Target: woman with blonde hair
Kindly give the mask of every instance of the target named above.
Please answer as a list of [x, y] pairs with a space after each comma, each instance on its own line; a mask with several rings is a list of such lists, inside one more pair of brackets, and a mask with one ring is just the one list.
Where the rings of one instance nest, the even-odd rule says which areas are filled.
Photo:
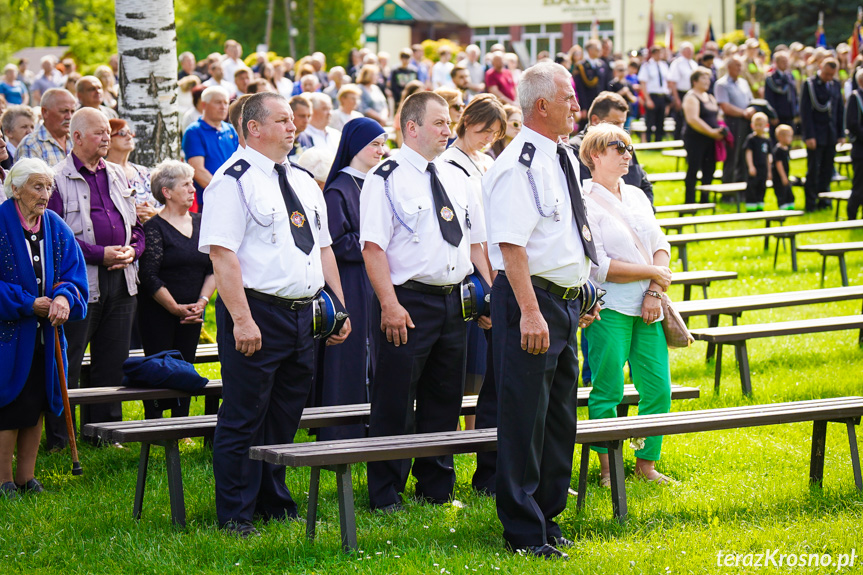
[[371, 64], [366, 64], [360, 70], [356, 82], [359, 86], [361, 91], [360, 101], [358, 107], [358, 111], [370, 118], [378, 122], [382, 126], [387, 126], [389, 119], [388, 103], [385, 95], [376, 84], [379, 73], [378, 67]]
[[[592, 389], [588, 403], [590, 419], [613, 418], [623, 395], [625, 363], [629, 363], [632, 380], [640, 395], [638, 407], [640, 415], [667, 413], [670, 409], [670, 370], [666, 339], [661, 324], [663, 317], [661, 298], [671, 283], [670, 246], [657, 222], [650, 204], [641, 189], [624, 183], [622, 178], [628, 172], [633, 150], [629, 134], [612, 124], [603, 123], [590, 128], [580, 146], [580, 160], [590, 169], [592, 178], [583, 183], [590, 226], [598, 262], [591, 265], [591, 280], [606, 291], [601, 319], [583, 330], [588, 342], [588, 359], [592, 374]], [[662, 436], [647, 437], [636, 450], [635, 476], [661, 484], [675, 481], [655, 470], [655, 463], [660, 457]], [[607, 449], [593, 448], [599, 455], [601, 465], [600, 482], [604, 487], [611, 485]]]

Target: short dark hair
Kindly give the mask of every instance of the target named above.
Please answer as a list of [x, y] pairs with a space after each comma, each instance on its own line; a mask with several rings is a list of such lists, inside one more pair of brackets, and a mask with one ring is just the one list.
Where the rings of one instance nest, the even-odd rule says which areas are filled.
[[253, 94], [261, 92], [266, 91], [269, 83], [266, 79], [262, 78], [257, 79], [253, 80], [248, 84], [247, 89], [247, 94]]
[[250, 95], [242, 107], [243, 129], [244, 138], [248, 138], [249, 134], [248, 123], [254, 121], [261, 123], [271, 114], [266, 103], [270, 100], [278, 100], [287, 103], [287, 99], [283, 96], [277, 93], [269, 92], [262, 92], [256, 94]]
[[228, 120], [238, 133], [243, 133], [245, 138], [245, 132], [243, 132], [242, 119], [243, 121], [243, 110], [245, 103], [253, 94], [246, 94], [239, 97], [229, 106], [228, 113]]
[[617, 110], [628, 113], [629, 107], [624, 98], [615, 92], [603, 91], [595, 98], [589, 109], [588, 119], [594, 115], [598, 116], [602, 120], [608, 117], [609, 113], [613, 110]]
[[502, 104], [493, 94], [478, 94], [470, 100], [455, 128], [456, 133], [459, 138], [464, 137], [467, 127], [473, 125], [482, 125], [484, 130], [489, 128], [496, 122], [500, 123], [498, 131], [495, 135], [496, 140], [502, 138], [506, 133], [507, 116]]
[[455, 78], [456, 74], [463, 70], [468, 71], [469, 71], [466, 66], [462, 63], [458, 63], [460, 64], [455, 65], [452, 70], [451, 73], [451, 78]]
[[400, 110], [400, 127], [403, 134], [407, 134], [407, 122], [412, 121], [421, 126], [423, 124], [428, 101], [437, 101], [441, 106], [448, 107], [447, 101], [443, 97], [436, 93], [431, 91], [421, 91], [413, 94], [406, 98], [403, 103]]

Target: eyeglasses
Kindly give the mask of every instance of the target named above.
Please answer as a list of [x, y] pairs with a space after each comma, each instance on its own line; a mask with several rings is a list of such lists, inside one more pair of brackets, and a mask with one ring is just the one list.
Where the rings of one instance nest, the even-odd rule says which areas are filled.
[[127, 129], [121, 129], [121, 130], [111, 135], [111, 137], [119, 136], [120, 137], [126, 137], [128, 136], [135, 137], [135, 135], [131, 130]]
[[627, 151], [631, 155], [633, 154], [634, 148], [631, 144], [627, 145], [624, 141], [618, 140], [608, 142], [607, 147], [616, 146], [616, 150], [619, 155], [623, 156]]
[[454, 104], [449, 107], [457, 111], [461, 112], [464, 110], [465, 106], [464, 104]]

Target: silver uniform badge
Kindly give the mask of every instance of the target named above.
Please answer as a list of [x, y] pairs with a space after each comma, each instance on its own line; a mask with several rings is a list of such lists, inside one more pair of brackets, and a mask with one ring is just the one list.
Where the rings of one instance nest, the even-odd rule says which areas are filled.
[[582, 235], [584, 239], [588, 242], [592, 242], [592, 235], [588, 226], [585, 224], [582, 228]]

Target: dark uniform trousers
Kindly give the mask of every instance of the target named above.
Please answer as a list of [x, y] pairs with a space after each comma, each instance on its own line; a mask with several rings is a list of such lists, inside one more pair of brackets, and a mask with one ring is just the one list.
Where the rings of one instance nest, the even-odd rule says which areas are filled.
[[579, 321], [580, 299], [568, 301], [534, 287], [541, 313], [548, 324], [550, 343], [547, 353], [534, 355], [522, 350], [520, 327], [521, 314], [514, 294], [506, 277], [498, 274], [492, 290], [492, 315], [494, 347], [494, 367], [498, 380], [499, 412], [496, 498], [498, 515], [504, 527], [504, 538], [512, 547], [545, 545], [551, 537], [561, 537], [561, 530], [552, 519], [565, 510], [571, 477], [576, 428], [578, 366], [576, 335]]
[[852, 192], [847, 205], [847, 216], [849, 220], [857, 219], [859, 210], [863, 204], [863, 157], [855, 157], [852, 153], [852, 165], [853, 171], [852, 188]]
[[807, 150], [807, 173], [805, 187], [805, 207], [808, 212], [817, 209], [819, 204], [819, 193], [830, 191], [834, 168], [835, 151], [836, 140], [826, 144], [817, 144], [815, 150]]
[[[475, 429], [481, 429], [498, 427], [498, 384], [495, 376], [493, 348], [494, 327], [485, 331], [487, 343], [486, 372], [477, 400], [475, 422]], [[496, 492], [497, 451], [481, 452], [476, 454], [476, 467], [472, 480], [472, 486], [476, 490], [492, 496]]]
[[249, 450], [252, 446], [292, 443], [312, 384], [314, 353], [311, 331], [312, 309], [310, 305], [299, 311], [293, 311], [248, 297], [252, 317], [261, 331], [262, 348], [249, 358], [237, 351], [233, 333], [234, 323], [220, 297], [216, 303], [217, 339], [223, 382], [222, 403], [219, 410], [213, 446], [213, 463], [216, 491], [216, 507], [220, 526], [230, 521], [249, 522], [256, 515], [264, 519], [290, 517], [297, 517], [297, 507], [285, 483], [285, 467], [249, 459]]
[[723, 170], [722, 183], [728, 183], [741, 182], [746, 181], [748, 174], [748, 168], [745, 157], [745, 142], [746, 138], [751, 131], [749, 121], [741, 117], [736, 117], [726, 116], [725, 121], [734, 139], [733, 145], [727, 149], [726, 159], [723, 163]]
[[[461, 310], [461, 291], [456, 288], [448, 295], [425, 294], [395, 285], [395, 292], [400, 304], [407, 310], [416, 328], [408, 330], [408, 342], [397, 347], [388, 341], [378, 327], [372, 330], [379, 339], [376, 369], [371, 390], [370, 437], [449, 431], [454, 431], [458, 424], [464, 387], [466, 330]], [[375, 509], [401, 502], [399, 493], [404, 491], [409, 471], [417, 478], [416, 496], [441, 504], [451, 498], [456, 480], [452, 456], [416, 458], [411, 471], [410, 460], [371, 462], [367, 466], [370, 507]], [[375, 298], [372, 308], [372, 326], [380, 326], [381, 311], [379, 301]]]
[[661, 141], [664, 137], [664, 122], [666, 115], [666, 108], [670, 98], [664, 94], [650, 94], [650, 97], [654, 104], [654, 109], [646, 108], [646, 141]]
[[[100, 265], [98, 272], [100, 300], [88, 304], [88, 312], [84, 320], [65, 324], [64, 329], [67, 340], [68, 376], [68, 388], [78, 388], [82, 362], [88, 343], [90, 347], [91, 363], [89, 369], [89, 376], [80, 381], [80, 387], [121, 386], [124, 375], [122, 367], [129, 354], [132, 321], [137, 303], [136, 297], [129, 295], [123, 270], [110, 271]], [[81, 406], [81, 424], [117, 421], [122, 421], [122, 405], [118, 402]], [[68, 437], [64, 414], [60, 416], [45, 415], [46, 445], [48, 449], [65, 446], [68, 442]]]

